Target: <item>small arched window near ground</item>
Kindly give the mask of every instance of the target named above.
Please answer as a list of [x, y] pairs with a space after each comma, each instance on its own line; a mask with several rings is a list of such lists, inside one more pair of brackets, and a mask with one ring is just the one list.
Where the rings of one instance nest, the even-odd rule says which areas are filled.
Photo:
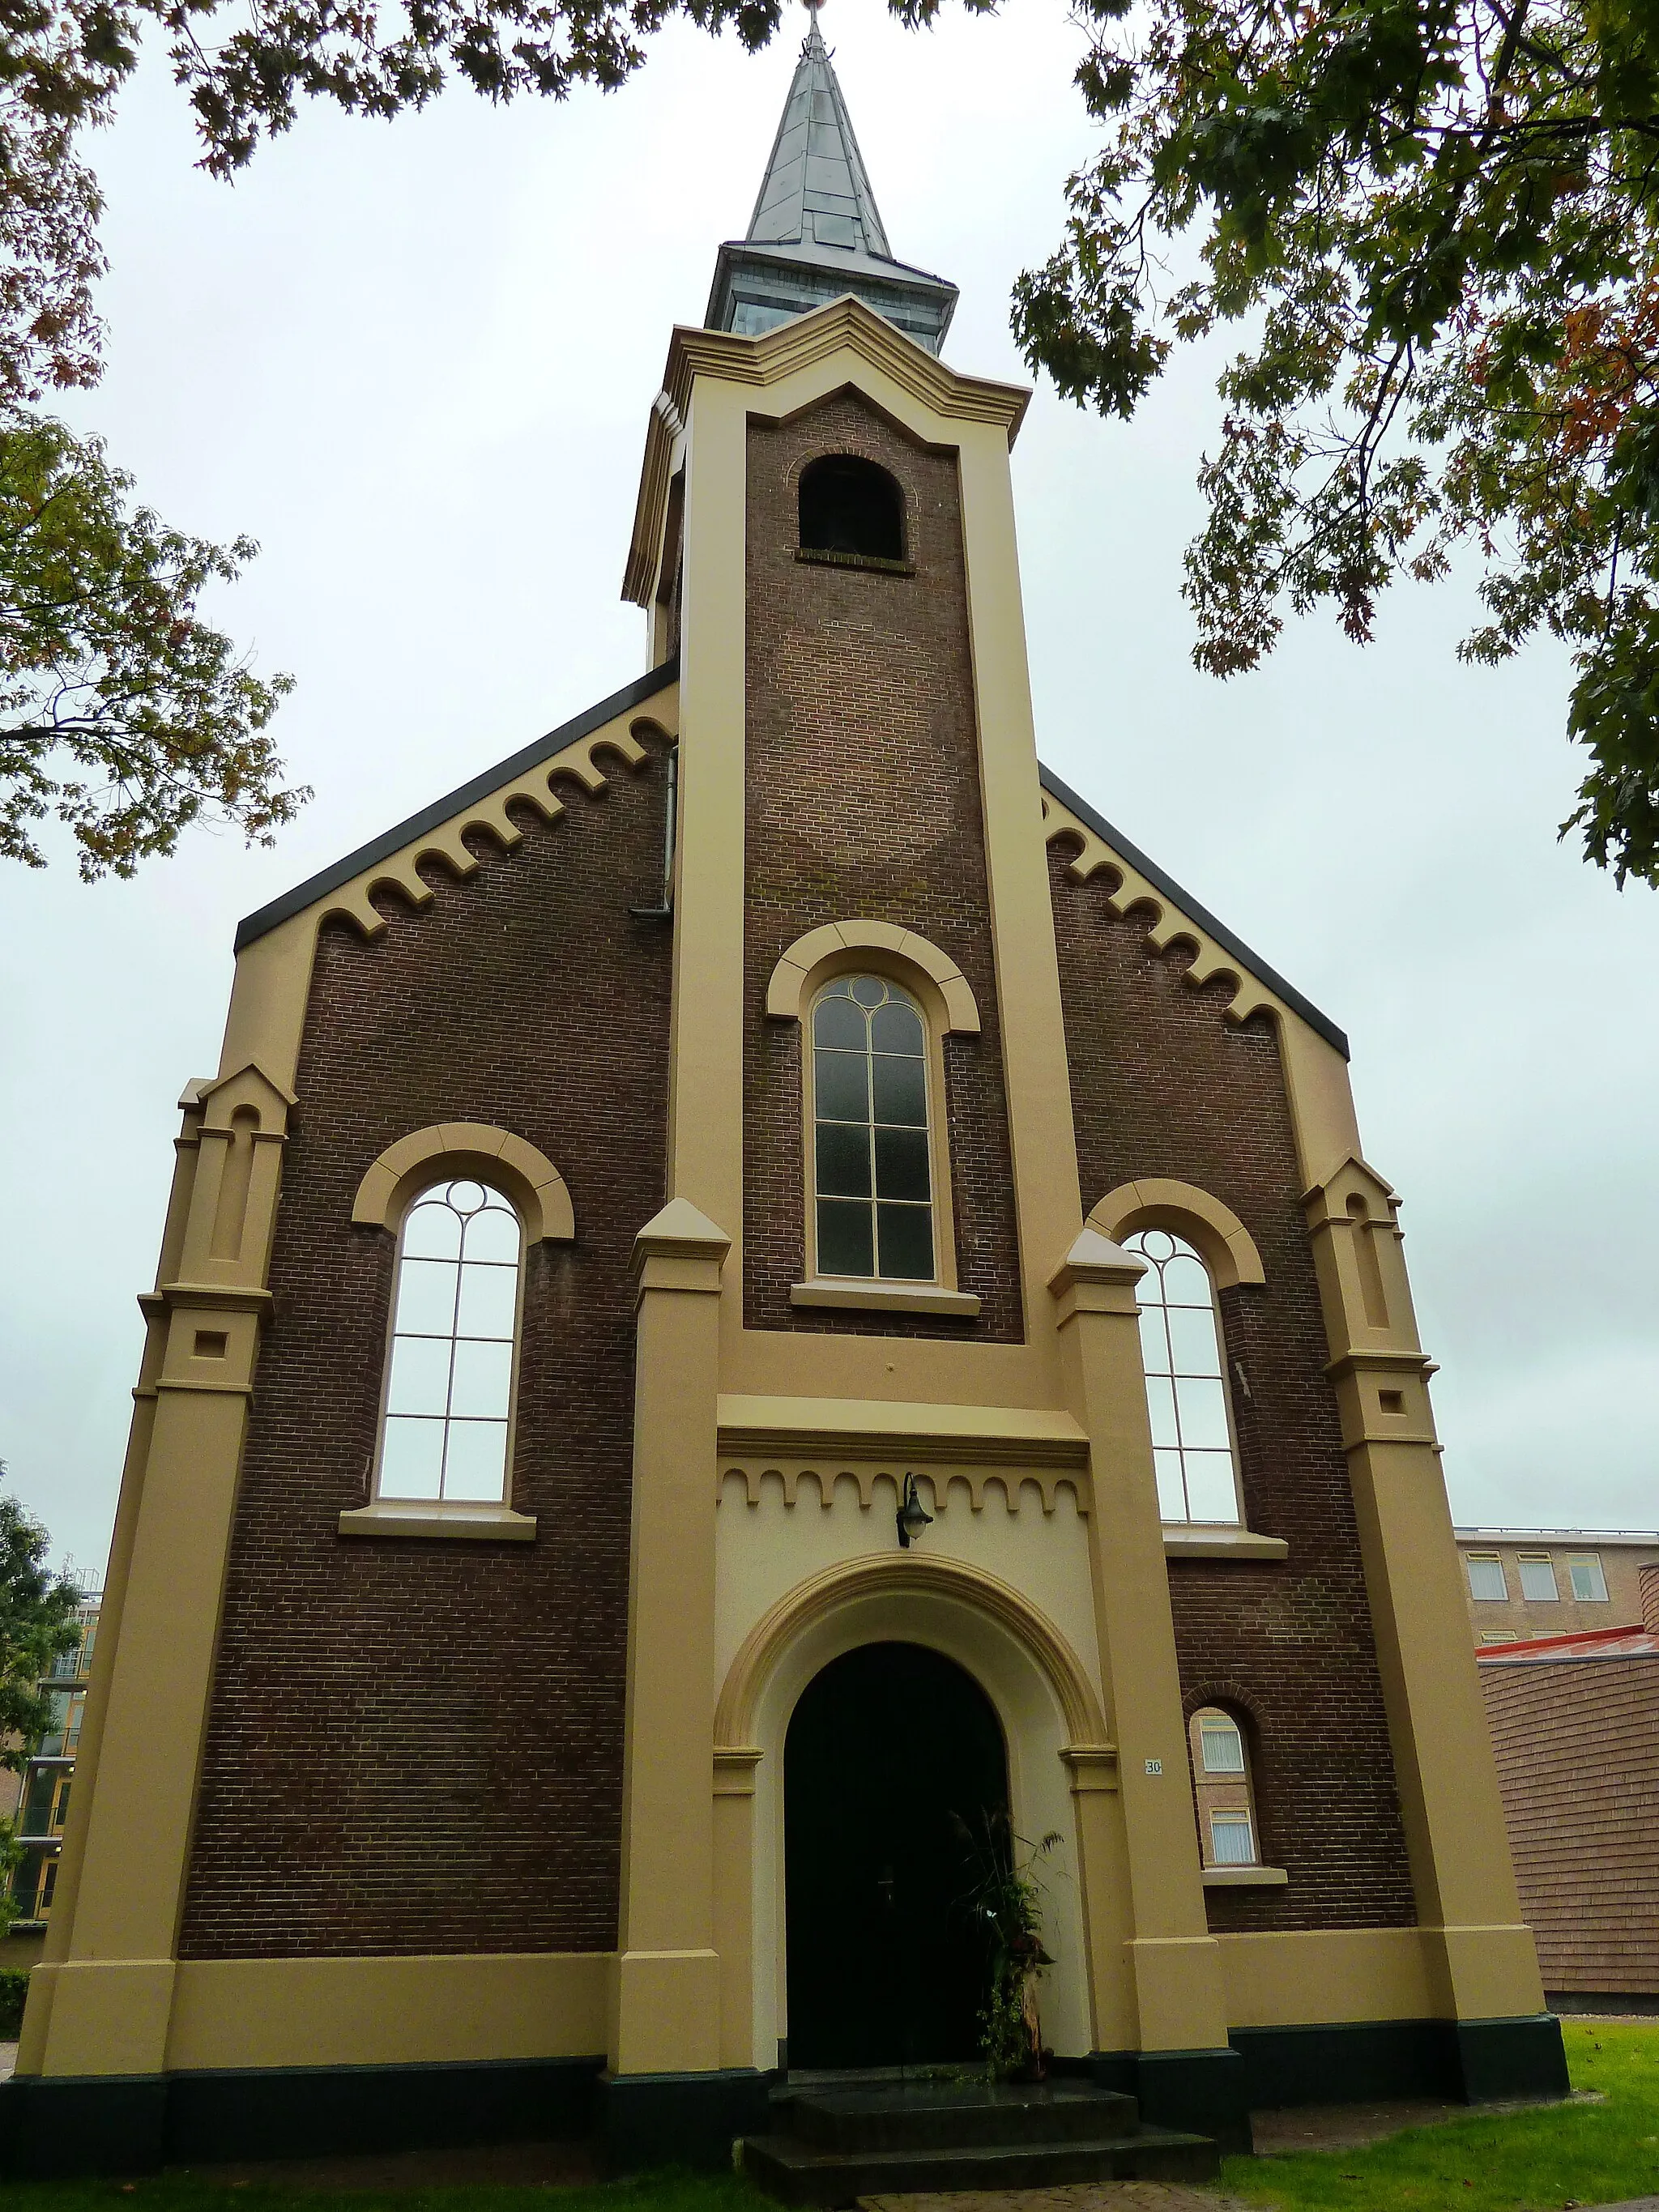
[[399, 1241], [394, 1308], [376, 1487], [379, 1497], [403, 1500], [497, 1502], [506, 1498], [523, 1234], [519, 1213], [498, 1191], [469, 1176], [441, 1181], [418, 1194], [404, 1218]]
[[1260, 1851], [1248, 1747], [1243, 1729], [1233, 1716], [1220, 1707], [1206, 1707], [1194, 1713], [1188, 1726], [1202, 1862], [1206, 1869], [1260, 1864]]
[[929, 1282], [936, 1277], [930, 1125], [927, 1031], [921, 1008], [908, 993], [878, 975], [839, 977], [825, 988], [814, 1004], [811, 1019], [812, 1172], [817, 1275]]
[[1148, 1228], [1126, 1237], [1124, 1245], [1149, 1263], [1136, 1286], [1161, 1516], [1165, 1522], [1237, 1525], [1242, 1519], [1213, 1281], [1204, 1262], [1192, 1245], [1166, 1230]]
[[799, 490], [799, 545], [802, 551], [896, 563], [905, 561], [903, 495], [896, 480], [877, 464], [853, 455], [829, 455], [811, 463], [801, 475]]

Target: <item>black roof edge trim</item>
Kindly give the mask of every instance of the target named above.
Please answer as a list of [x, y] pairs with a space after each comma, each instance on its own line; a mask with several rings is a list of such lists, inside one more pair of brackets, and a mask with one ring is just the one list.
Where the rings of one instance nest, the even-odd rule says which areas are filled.
[[239, 924], [234, 945], [237, 952], [364, 871], [532, 768], [639, 705], [678, 680], [678, 654], [646, 674], [392, 828], [250, 915]]
[[1194, 923], [1206, 932], [1220, 947], [1232, 955], [1346, 1060], [1352, 1057], [1346, 1034], [1255, 953], [1231, 930], [1194, 900], [1159, 866], [1052, 771], [1039, 764], [1041, 785], [1080, 818], [1156, 889], [1168, 896]]

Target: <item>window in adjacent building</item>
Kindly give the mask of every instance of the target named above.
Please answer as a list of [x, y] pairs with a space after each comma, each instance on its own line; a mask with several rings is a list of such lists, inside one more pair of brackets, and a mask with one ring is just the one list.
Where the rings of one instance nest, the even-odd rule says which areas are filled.
[[799, 493], [799, 544], [802, 550], [901, 564], [904, 560], [904, 498], [896, 480], [877, 464], [856, 456], [836, 453], [815, 460], [802, 471]]
[[1549, 1555], [1521, 1553], [1516, 1555], [1522, 1599], [1531, 1601], [1559, 1601], [1559, 1593], [1553, 1565]]
[[499, 1501], [505, 1498], [522, 1243], [520, 1217], [503, 1196], [479, 1181], [461, 1177], [436, 1185], [419, 1196], [405, 1215], [400, 1238], [392, 1332], [377, 1490], [385, 1498], [436, 1501]]
[[1468, 1554], [1466, 1561], [1471, 1596], [1478, 1601], [1506, 1601], [1509, 1595], [1502, 1560], [1497, 1553]]
[[1249, 1866], [1260, 1861], [1249, 1753], [1243, 1729], [1235, 1715], [1220, 1707], [1206, 1707], [1193, 1715], [1188, 1732], [1201, 1855], [1205, 1866]]
[[1253, 1864], [1256, 1856], [1250, 1818], [1247, 1812], [1216, 1812], [1210, 1814], [1212, 1863], [1218, 1866]]
[[1194, 1248], [1172, 1232], [1153, 1228], [1128, 1236], [1124, 1245], [1149, 1262], [1137, 1285], [1143, 1357], [1161, 1513], [1166, 1522], [1237, 1523], [1241, 1516], [1215, 1296], [1210, 1273]]
[[1480, 1641], [1484, 1645], [1499, 1644], [1521, 1639], [1519, 1631], [1509, 1630], [1481, 1632]]
[[1222, 1712], [1201, 1715], [1199, 1721], [1200, 1764], [1203, 1774], [1242, 1774], [1246, 1771], [1242, 1734], [1236, 1722]]
[[1573, 1598], [1578, 1601], [1603, 1603], [1607, 1601], [1607, 1591], [1601, 1561], [1597, 1554], [1572, 1556], [1568, 1562]]
[[824, 988], [813, 1007], [811, 1033], [816, 1273], [825, 1276], [930, 1282], [936, 1279], [927, 1030], [921, 1009], [905, 991], [878, 975], [840, 977]]

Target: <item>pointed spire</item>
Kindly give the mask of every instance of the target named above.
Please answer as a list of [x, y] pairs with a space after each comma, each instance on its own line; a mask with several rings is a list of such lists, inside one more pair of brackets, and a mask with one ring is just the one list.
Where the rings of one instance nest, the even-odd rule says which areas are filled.
[[811, 21], [747, 236], [750, 242], [807, 243], [861, 250], [885, 260], [892, 257], [829, 52], [820, 33], [817, 6], [810, 5]]
[[896, 260], [892, 253], [817, 18], [821, 0], [807, 0], [811, 19], [746, 238], [721, 246], [706, 319], [708, 326], [752, 337], [851, 292], [931, 353], [938, 354], [957, 301], [957, 288], [945, 280]]

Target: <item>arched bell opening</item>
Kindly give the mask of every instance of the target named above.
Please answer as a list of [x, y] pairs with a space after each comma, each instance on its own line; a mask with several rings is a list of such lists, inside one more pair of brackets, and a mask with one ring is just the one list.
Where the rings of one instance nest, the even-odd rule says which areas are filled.
[[995, 1854], [1006, 1848], [1009, 1769], [1000, 1723], [991, 1701], [964, 1667], [922, 1644], [886, 1641], [858, 1645], [822, 1668], [799, 1696], [786, 1735], [784, 1787], [789, 2066], [833, 2069], [965, 2062], [975, 2057], [991, 1966], [988, 1929], [974, 1895]]
[[830, 454], [813, 461], [802, 471], [799, 490], [799, 544], [802, 550], [898, 564], [905, 560], [904, 497], [897, 482], [880, 465], [855, 455]]

